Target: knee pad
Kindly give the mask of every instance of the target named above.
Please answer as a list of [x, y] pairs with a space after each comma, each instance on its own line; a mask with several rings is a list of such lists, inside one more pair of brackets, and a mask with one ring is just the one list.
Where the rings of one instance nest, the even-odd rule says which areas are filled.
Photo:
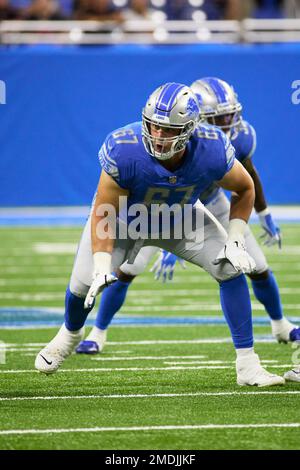
[[69, 288], [72, 294], [73, 294], [78, 297], [83, 298], [85, 298], [88, 292], [89, 288], [90, 287], [84, 284], [74, 276], [72, 274], [70, 281]]
[[217, 282], [227, 281], [232, 279], [241, 275], [241, 272], [237, 272], [231, 264], [231, 263], [227, 262], [223, 262], [218, 265], [214, 266], [213, 264], [213, 268], [210, 273], [214, 278]]
[[128, 262], [123, 263], [120, 267], [120, 270], [125, 274], [132, 276], [136, 276], [143, 273], [149, 261], [149, 256], [143, 255], [143, 253], [139, 252], [133, 264], [129, 264]]

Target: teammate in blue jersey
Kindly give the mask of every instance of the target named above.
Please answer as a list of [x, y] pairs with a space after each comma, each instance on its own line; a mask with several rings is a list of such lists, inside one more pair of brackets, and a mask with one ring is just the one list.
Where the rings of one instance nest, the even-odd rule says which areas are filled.
[[[261, 366], [258, 355], [254, 353], [251, 304], [245, 274], [255, 271], [255, 262], [245, 249], [245, 237], [249, 232], [247, 222], [253, 207], [255, 195], [253, 182], [246, 170], [234, 157], [235, 152], [228, 138], [220, 129], [206, 125], [198, 127], [199, 109], [197, 98], [188, 86], [176, 83], [167, 83], [156, 90], [150, 96], [143, 111], [142, 123], [134, 123], [114, 132], [107, 137], [100, 151], [100, 158], [102, 170], [91, 213], [82, 235], [66, 295], [65, 308], [65, 321], [57, 334], [49, 344], [38, 353], [34, 366], [43, 373], [54, 373], [83, 338], [85, 321], [94, 304], [96, 296], [106, 287], [107, 291], [120, 283], [120, 268], [124, 274], [124, 264], [135, 263], [142, 245], [162, 248], [206, 270], [219, 284], [222, 309], [230, 329], [237, 357], [236, 361], [237, 381], [239, 385], [271, 386], [284, 383], [284, 378], [270, 373]], [[141, 238], [130, 234], [129, 226], [137, 220], [133, 218], [134, 207], [137, 203], [141, 213], [145, 207], [147, 215], [156, 216], [157, 204], [164, 204], [164, 209], [177, 204], [169, 236], [164, 236], [165, 226], [158, 228], [159, 232], [148, 238], [145, 229]], [[236, 193], [232, 199], [227, 232], [197, 199], [216, 181], [223, 188]], [[176, 237], [177, 226], [189, 221], [192, 217], [192, 224], [182, 236]], [[127, 237], [120, 236], [123, 224], [128, 228]], [[124, 200], [128, 197], [128, 211], [124, 211]], [[114, 214], [120, 214], [118, 226]], [[186, 216], [186, 207], [193, 208]], [[202, 212], [206, 213], [203, 224]]]
[[[259, 175], [252, 162], [252, 157], [256, 147], [256, 136], [254, 128], [241, 117], [242, 106], [238, 100], [236, 94], [231, 86], [222, 80], [208, 77], [197, 81], [192, 84], [192, 88], [198, 98], [200, 109], [200, 116], [202, 121], [221, 128], [228, 136], [235, 150], [235, 157], [240, 161], [250, 174], [254, 183], [256, 194], [254, 205], [266, 236], [265, 244], [269, 246], [277, 243], [280, 248], [281, 244], [280, 230], [276, 226], [268, 209]], [[134, 277], [142, 273], [153, 255], [157, 252], [157, 248], [146, 247], [141, 250], [132, 266], [126, 263], [122, 265], [118, 274], [118, 282], [108, 288], [102, 296], [95, 325], [84, 342], [83, 340], [76, 351], [80, 353], [93, 354], [102, 350], [106, 341], [107, 329], [114, 315], [121, 307], [125, 301], [128, 288]], [[264, 255], [250, 230], [246, 233], [246, 242], [248, 251], [255, 260], [257, 267], [257, 272], [250, 275], [254, 293], [258, 301], [263, 304], [270, 317], [273, 336], [280, 342], [296, 341], [300, 339], [300, 329], [288, 321], [283, 314], [279, 291], [275, 277], [269, 268]], [[229, 215], [230, 207], [229, 202], [217, 182], [213, 182], [200, 194], [200, 199], [227, 229], [229, 221]], [[163, 280], [172, 279], [175, 263], [179, 257], [165, 250], [161, 250], [160, 255], [152, 269], [156, 274], [156, 279], [162, 276]], [[209, 131], [200, 127], [199, 134]], [[215, 132], [211, 127], [209, 132]], [[179, 259], [181, 263], [184, 267], [183, 261]]]

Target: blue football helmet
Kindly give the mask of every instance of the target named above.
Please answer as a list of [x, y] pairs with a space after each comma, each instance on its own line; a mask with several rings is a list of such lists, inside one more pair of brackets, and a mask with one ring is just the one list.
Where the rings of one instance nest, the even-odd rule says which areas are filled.
[[191, 88], [197, 97], [198, 99], [200, 110], [200, 121], [207, 122], [221, 128], [225, 132], [232, 130], [236, 130], [240, 127], [242, 120], [241, 114], [242, 106], [233, 87], [226, 82], [220, 79], [212, 77], [205, 77], [192, 83]]
[[[167, 160], [171, 158], [178, 152], [184, 149], [197, 125], [199, 117], [199, 109], [198, 100], [190, 88], [182, 84], [176, 83], [166, 83], [155, 90], [148, 99], [142, 113], [142, 134], [144, 146], [150, 155], [160, 160]], [[161, 130], [162, 136], [152, 136], [153, 128]]]

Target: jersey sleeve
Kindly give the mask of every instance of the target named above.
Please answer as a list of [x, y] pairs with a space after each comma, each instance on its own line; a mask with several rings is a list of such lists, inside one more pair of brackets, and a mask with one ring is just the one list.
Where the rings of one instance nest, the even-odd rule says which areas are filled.
[[111, 133], [106, 139], [99, 151], [98, 155], [101, 168], [103, 170], [108, 174], [116, 181], [118, 185], [124, 189], [130, 189], [132, 174], [133, 173], [131, 169], [130, 160], [123, 153], [120, 145], [116, 144], [114, 139]]
[[231, 143], [228, 137], [222, 132], [220, 132], [219, 139], [219, 148], [218, 152], [220, 156], [218, 160], [219, 164], [216, 167], [216, 180], [222, 179], [232, 168], [234, 164], [235, 158], [235, 149]]
[[242, 140], [240, 160], [242, 162], [252, 157], [256, 149], [257, 142], [256, 133], [255, 129], [250, 124], [246, 123], [245, 123], [243, 127], [242, 134]]

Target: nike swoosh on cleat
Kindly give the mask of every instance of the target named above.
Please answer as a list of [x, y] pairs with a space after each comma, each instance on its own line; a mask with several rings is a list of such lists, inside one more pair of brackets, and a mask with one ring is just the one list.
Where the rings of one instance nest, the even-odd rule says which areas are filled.
[[296, 373], [294, 374], [299, 374], [300, 372], [295, 370], [292, 370], [292, 372]]
[[52, 365], [52, 360], [50, 363], [41, 353], [40, 355], [45, 361], [48, 365]]

